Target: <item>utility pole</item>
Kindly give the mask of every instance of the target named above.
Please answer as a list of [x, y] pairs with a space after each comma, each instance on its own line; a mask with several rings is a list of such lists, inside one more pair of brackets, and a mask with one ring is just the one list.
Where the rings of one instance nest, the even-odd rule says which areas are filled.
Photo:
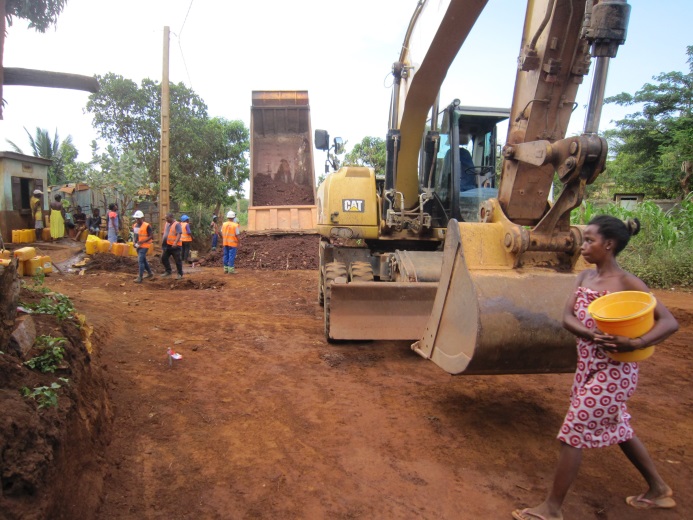
[[169, 73], [169, 26], [164, 26], [164, 40], [162, 86], [161, 105], [161, 133], [160, 156], [160, 183], [159, 202], [160, 232], [163, 233], [166, 224], [165, 220], [165, 216], [170, 210], [169, 171], [170, 171], [169, 158], [169, 134], [170, 112]]

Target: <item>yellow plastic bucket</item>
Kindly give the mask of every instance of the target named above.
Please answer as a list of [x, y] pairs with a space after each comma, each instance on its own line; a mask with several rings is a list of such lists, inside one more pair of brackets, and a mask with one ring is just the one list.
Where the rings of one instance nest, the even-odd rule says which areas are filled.
[[[655, 297], [650, 293], [638, 291], [623, 291], [608, 294], [597, 299], [588, 306], [588, 311], [594, 319], [599, 330], [608, 334], [636, 338], [641, 336], [651, 330], [654, 325], [654, 310], [657, 304]], [[641, 361], [651, 356], [654, 352], [654, 346], [639, 350], [625, 353], [606, 353], [612, 359], [623, 362]]]
[[43, 271], [44, 274], [48, 274], [53, 272], [53, 266], [52, 262], [51, 257], [46, 255], [43, 255], [39, 258], [41, 258], [42, 267]]
[[109, 252], [111, 247], [111, 243], [107, 240], [100, 240], [97, 245], [97, 248], [99, 252], [104, 253]]
[[36, 251], [34, 247], [24, 247], [15, 250], [13, 256], [23, 262], [24, 261], [32, 259], [36, 256]]
[[42, 268], [43, 264], [42, 259], [39, 255], [35, 257], [24, 261], [24, 271], [25, 275], [30, 276], [34, 276], [39, 273]]

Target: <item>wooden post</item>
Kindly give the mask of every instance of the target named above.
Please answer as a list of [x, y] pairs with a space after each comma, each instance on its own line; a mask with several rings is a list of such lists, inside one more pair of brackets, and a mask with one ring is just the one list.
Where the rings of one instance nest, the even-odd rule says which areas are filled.
[[159, 205], [159, 223], [160, 227], [159, 232], [163, 233], [165, 226], [165, 216], [170, 210], [169, 171], [169, 130], [170, 108], [169, 77], [169, 26], [164, 26], [164, 35], [163, 69], [162, 80], [161, 111], [161, 134], [160, 157], [160, 182]]
[[5, 32], [6, 34], [6, 0], [0, 0], [0, 120], [3, 120], [3, 103], [4, 67], [3, 63]]

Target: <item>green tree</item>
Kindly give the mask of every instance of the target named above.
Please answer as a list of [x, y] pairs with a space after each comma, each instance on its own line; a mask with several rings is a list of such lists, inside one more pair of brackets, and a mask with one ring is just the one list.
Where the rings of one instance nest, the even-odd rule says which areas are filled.
[[29, 20], [28, 28], [32, 28], [42, 33], [46, 31], [49, 27], [56, 24], [59, 15], [65, 7], [67, 0], [0, 0], [0, 116], [0, 120], [4, 119], [2, 113], [4, 104], [3, 91], [3, 85], [4, 81], [3, 72], [3, 64], [4, 44], [6, 32], [6, 26], [12, 26], [15, 18]]
[[[75, 162], [78, 153], [72, 142], [72, 138], [70, 135], [61, 142], [59, 138], [57, 128], [53, 139], [47, 130], [37, 127], [34, 136], [25, 128], [24, 129], [28, 137], [32, 154], [36, 157], [52, 160], [52, 163], [48, 170], [48, 181], [49, 185], [61, 184], [69, 180], [65, 170], [69, 165]], [[12, 147], [15, 152], [24, 154], [23, 150], [11, 140], [7, 139], [7, 143]]]
[[622, 93], [606, 99], [606, 103], [615, 103], [622, 106], [642, 105], [642, 109], [616, 122], [616, 128], [604, 133], [615, 156], [608, 164], [607, 178], [614, 181], [623, 189], [643, 192], [654, 197], [679, 198], [691, 192], [691, 166], [693, 162], [693, 46], [687, 46], [689, 73], [677, 72], [663, 73], [653, 78], [657, 84], [646, 84], [634, 94]]
[[151, 187], [148, 181], [148, 172], [133, 150], [126, 150], [120, 153], [113, 147], [109, 146], [104, 153], [99, 154], [97, 149], [93, 147], [93, 161], [83, 174], [83, 179], [94, 189], [101, 191], [104, 197], [103, 204], [107, 208], [108, 202], [116, 200], [122, 200], [122, 209], [128, 209], [132, 203], [144, 199], [147, 189]]
[[[198, 95], [183, 84], [170, 84], [171, 111], [169, 140], [170, 144], [169, 158], [172, 192], [174, 199], [191, 204], [203, 203], [219, 205], [228, 203], [230, 190], [238, 193], [249, 174], [247, 153], [249, 148], [248, 131], [242, 122], [208, 117], [206, 105]], [[98, 78], [101, 87], [98, 93], [90, 95], [86, 110], [93, 114], [95, 127], [103, 140], [109, 143], [117, 155], [127, 150], [133, 152], [148, 172], [150, 184], [159, 181], [161, 98], [161, 85], [150, 79], [144, 79], [140, 85], [119, 75], [110, 73]]]
[[365, 136], [360, 143], [357, 143], [351, 151], [345, 155], [344, 161], [344, 165], [361, 166], [373, 167], [377, 176], [384, 176], [386, 167], [386, 147], [384, 139], [375, 137]]

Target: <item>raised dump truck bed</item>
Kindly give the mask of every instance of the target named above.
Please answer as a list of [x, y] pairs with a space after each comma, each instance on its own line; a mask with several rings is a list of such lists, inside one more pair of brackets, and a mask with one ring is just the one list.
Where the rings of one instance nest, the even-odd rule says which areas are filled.
[[250, 128], [250, 202], [248, 224], [248, 232], [272, 231], [301, 232], [315, 231], [316, 222], [315, 191], [312, 135], [310, 119], [310, 109], [307, 91], [253, 91]]

